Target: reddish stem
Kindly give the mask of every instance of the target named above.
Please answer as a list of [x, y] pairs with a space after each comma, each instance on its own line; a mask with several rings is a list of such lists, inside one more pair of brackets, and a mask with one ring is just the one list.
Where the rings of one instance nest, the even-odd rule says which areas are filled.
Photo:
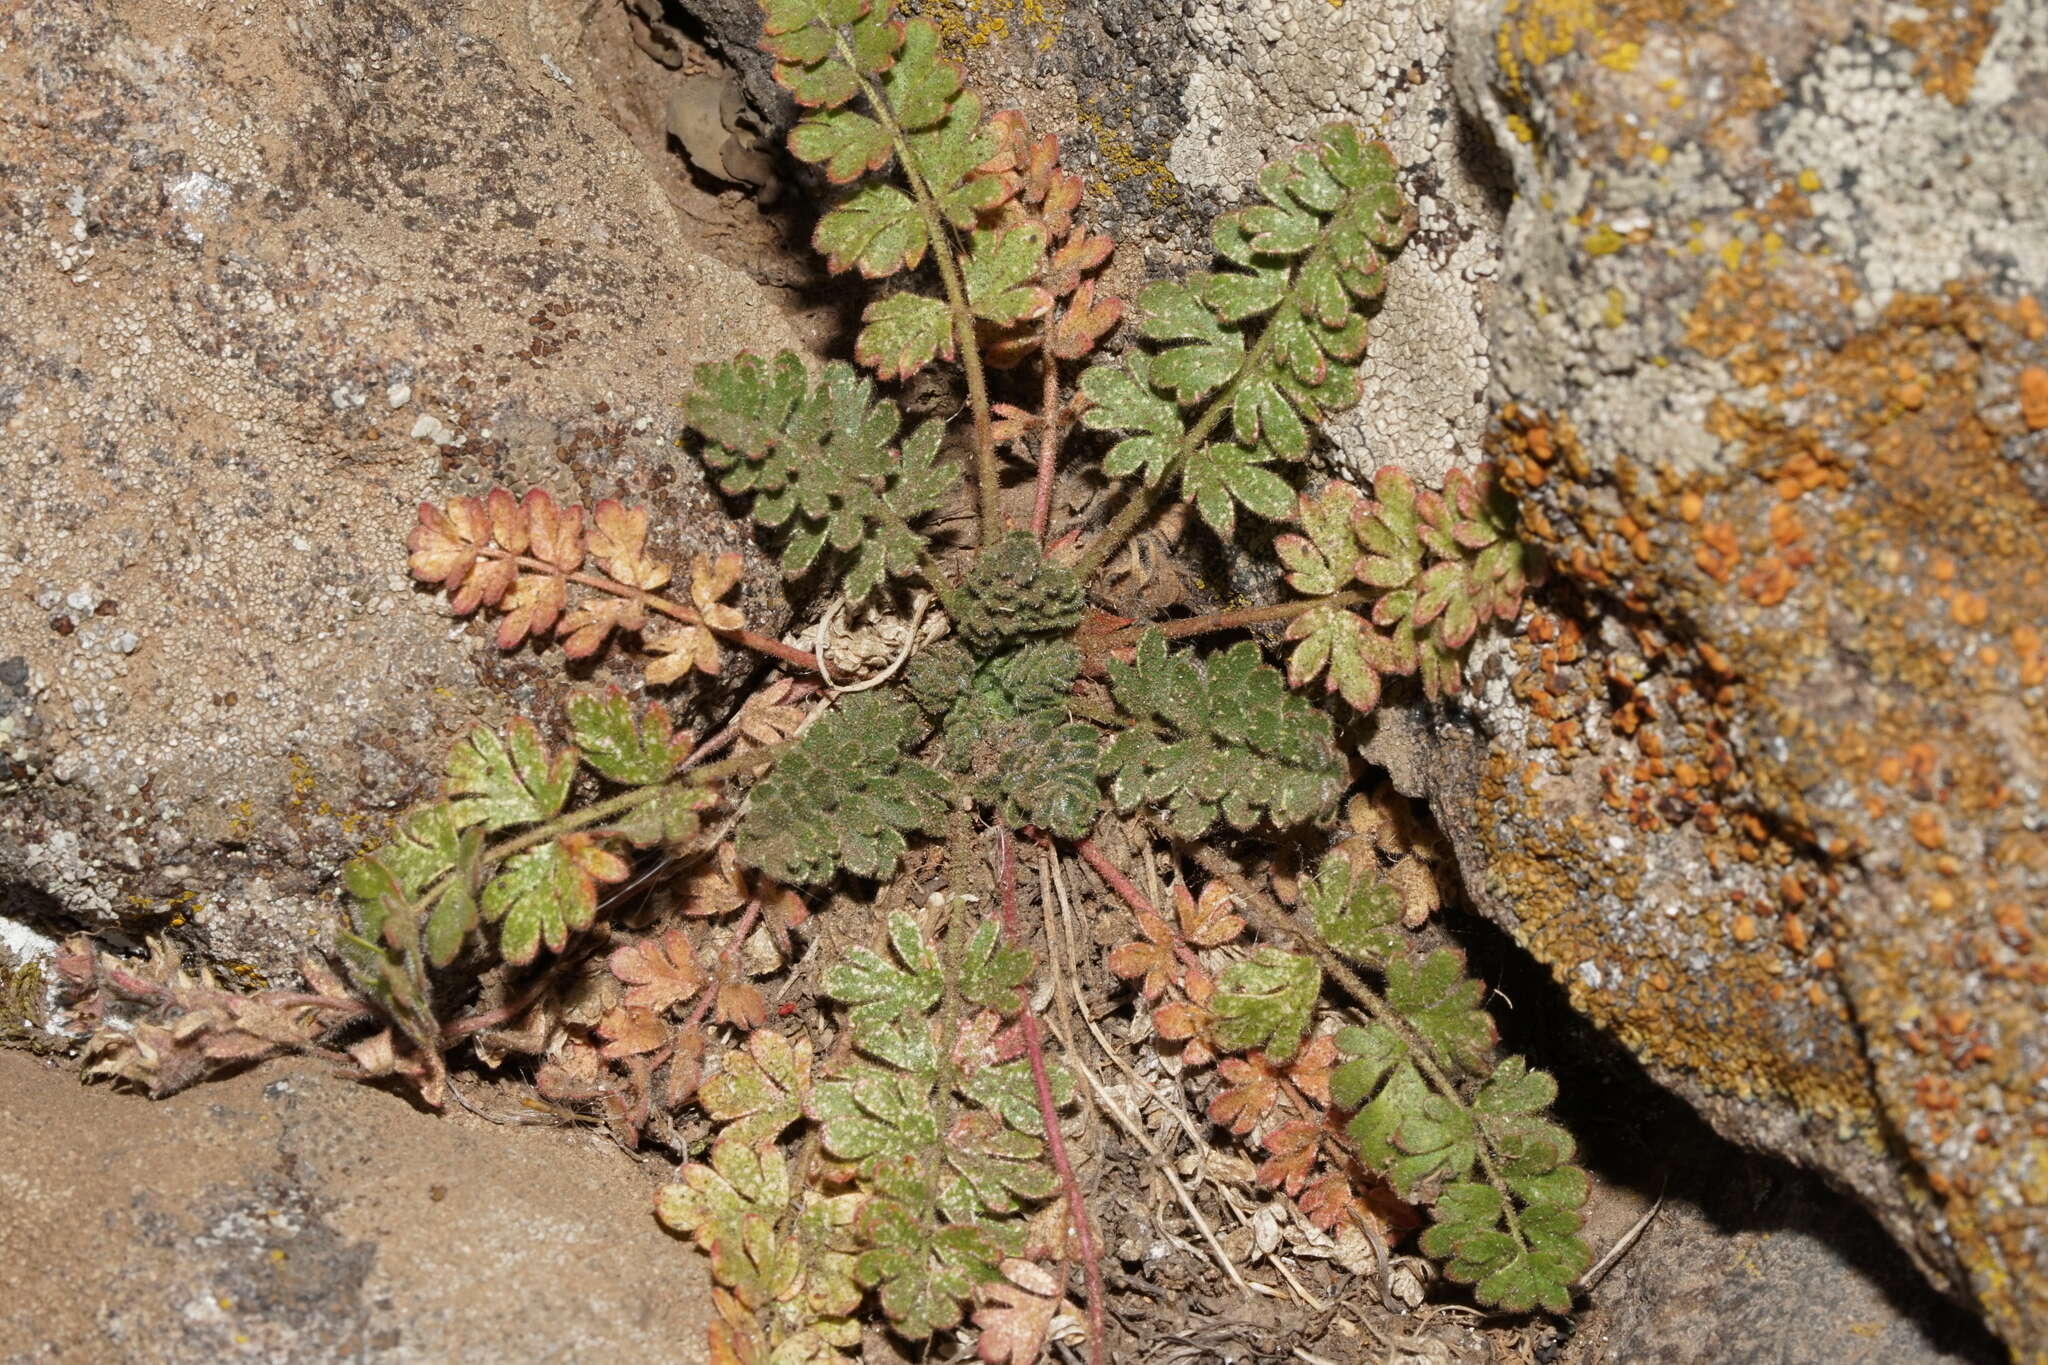
[[682, 1027], [686, 1029], [698, 1026], [708, 1012], [732, 962], [740, 947], [751, 933], [762, 912], [762, 902], [758, 895], [749, 899], [743, 914], [720, 953], [716, 976], [706, 986]]
[[1175, 639], [1215, 632], [1290, 621], [1316, 608], [1326, 606], [1343, 608], [1361, 604], [1369, 600], [1367, 593], [1351, 590], [1325, 596], [1254, 608], [1246, 608], [1129, 627], [1099, 647], [1111, 649], [1130, 642], [1143, 631], [1156, 630], [1166, 639]]
[[793, 667], [813, 673], [820, 672], [816, 656], [746, 628], [724, 628], [708, 625], [695, 609], [660, 595], [627, 585], [602, 574], [586, 571], [563, 574], [558, 567], [529, 555], [512, 555], [500, 546], [482, 546], [478, 552], [496, 558], [510, 558], [522, 568], [564, 577], [568, 581], [632, 601], [682, 623], [701, 627], [738, 645], [775, 658]]
[[1043, 374], [1039, 460], [1031, 529], [1042, 545], [1048, 532], [1059, 448], [1061, 407], [1058, 389], [1058, 364], [1049, 349], [1051, 325], [1049, 320], [1041, 335], [1039, 351]]
[[[1103, 1315], [1105, 1291], [1086, 1205], [1067, 1152], [1050, 1083], [1036, 1017], [1031, 1011], [1028, 988], [1019, 986], [1019, 1019], [1050, 1154], [1063, 1186], [1080, 1245], [1080, 1256], [1088, 1289], [1088, 1330], [1091, 1365], [1103, 1365], [1106, 1359]], [[998, 828], [998, 840], [1001, 875], [1000, 907], [1005, 932], [1015, 946], [1022, 946], [1016, 907], [1016, 850], [1007, 830]]]

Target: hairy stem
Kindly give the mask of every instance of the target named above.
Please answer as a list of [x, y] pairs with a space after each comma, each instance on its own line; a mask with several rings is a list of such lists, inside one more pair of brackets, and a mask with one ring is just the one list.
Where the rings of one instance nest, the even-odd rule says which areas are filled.
[[[899, 164], [910, 187], [945, 291], [957, 348], [967, 382], [969, 405], [973, 423], [982, 544], [991, 545], [1000, 533], [999, 476], [985, 370], [967, 294], [947, 224], [936, 199], [913, 158], [908, 135], [880, 89], [867, 74], [857, 75], [863, 95], [890, 137]], [[853, 71], [860, 74], [862, 68], [842, 30], [833, 30], [838, 56]]]
[[682, 1026], [686, 1029], [698, 1026], [708, 1012], [741, 947], [752, 932], [762, 913], [762, 900], [758, 894], [749, 899], [742, 915], [722, 948], [716, 965], [717, 973], [714, 979], [706, 983], [702, 993]]
[[[1091, 1365], [1103, 1365], [1106, 1360], [1103, 1309], [1105, 1293], [1091, 1226], [1082, 1192], [1067, 1152], [1052, 1091], [1036, 1016], [1031, 1010], [1028, 987], [1019, 986], [1019, 1023], [1033, 1079], [1048, 1149], [1065, 1194], [1080, 1247], [1080, 1257], [1088, 1290], [1088, 1330]], [[1000, 906], [1004, 930], [1014, 946], [1023, 947], [1017, 914], [1015, 846], [1007, 830], [999, 827]]]
[[1031, 529], [1042, 546], [1048, 533], [1061, 435], [1061, 410], [1057, 360], [1049, 349], [1051, 322], [1050, 315], [1041, 333], [1038, 351], [1042, 372], [1040, 446]]

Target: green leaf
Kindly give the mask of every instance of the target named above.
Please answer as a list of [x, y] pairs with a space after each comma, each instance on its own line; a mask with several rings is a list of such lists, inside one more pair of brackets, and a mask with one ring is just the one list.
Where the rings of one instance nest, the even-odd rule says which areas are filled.
[[961, 270], [971, 310], [976, 317], [1004, 326], [1042, 315], [1053, 303], [1049, 291], [1030, 283], [1038, 274], [1045, 250], [1045, 233], [1038, 224], [1026, 224], [1000, 231], [976, 230], [968, 239], [969, 250]]
[[566, 799], [578, 756], [573, 748], [551, 758], [533, 725], [524, 719], [514, 719], [503, 738], [486, 726], [479, 725], [452, 749], [447, 765], [449, 806], [458, 829], [480, 824], [491, 833], [513, 825], [536, 823], [550, 819], [560, 811]]
[[1323, 941], [1342, 954], [1371, 966], [1378, 966], [1399, 952], [1406, 936], [1399, 933], [1401, 903], [1393, 885], [1371, 863], [1356, 864], [1343, 851], [1328, 855], [1313, 874], [1300, 879], [1299, 895]]
[[736, 830], [736, 845], [742, 861], [787, 884], [821, 884], [842, 868], [859, 876], [881, 878], [893, 875], [907, 846], [905, 832], [934, 828], [947, 808], [951, 784], [908, 754], [925, 728], [915, 709], [882, 693], [869, 692], [848, 697], [795, 744], [753, 789], [750, 808]]
[[932, 1102], [931, 1087], [927, 1080], [873, 1067], [860, 1068], [854, 1081], [824, 1081], [814, 1088], [807, 1112], [818, 1122], [825, 1149], [842, 1160], [866, 1163], [875, 1158], [914, 1158], [936, 1147], [940, 1131]]
[[960, 994], [969, 1004], [1006, 1013], [1014, 1013], [1018, 1005], [1017, 990], [1030, 979], [1034, 966], [1031, 954], [1022, 948], [1004, 941], [994, 920], [982, 920], [967, 943], [960, 966], [958, 982]]
[[1111, 477], [1125, 477], [1142, 469], [1146, 484], [1156, 484], [1176, 458], [1186, 430], [1175, 403], [1155, 392], [1151, 381], [1150, 358], [1139, 353], [1126, 358], [1123, 367], [1100, 363], [1085, 371], [1078, 386], [1087, 403], [1081, 422], [1091, 430], [1138, 432], [1114, 446], [1104, 459], [1104, 473]]
[[944, 118], [928, 127], [909, 132], [907, 164], [924, 180], [941, 215], [956, 229], [972, 229], [979, 214], [1000, 202], [1007, 192], [1001, 176], [978, 171], [1002, 151], [1003, 137], [994, 125], [983, 121], [981, 100], [972, 91], [964, 91], [953, 100]]
[[947, 1167], [958, 1177], [952, 1188], [940, 1192], [940, 1209], [953, 1221], [966, 1223], [984, 1214], [1011, 1214], [1021, 1207], [1020, 1201], [1036, 1201], [1050, 1196], [1058, 1187], [1057, 1179], [1046, 1160], [1042, 1141], [1004, 1126], [993, 1114], [970, 1111], [959, 1116], [946, 1134], [942, 1150]]
[[788, 146], [793, 154], [803, 161], [823, 164], [827, 178], [836, 183], [846, 183], [869, 171], [880, 170], [893, 155], [893, 145], [887, 130], [870, 116], [846, 109], [807, 115], [790, 134]]
[[1118, 734], [1102, 754], [1101, 771], [1111, 779], [1110, 797], [1120, 811], [1152, 804], [1180, 838], [1199, 838], [1221, 817], [1238, 829], [1249, 829], [1263, 819], [1289, 825], [1319, 820], [1333, 808], [1342, 787], [1344, 767], [1326, 716], [1287, 689], [1283, 675], [1264, 664], [1257, 646], [1248, 640], [1198, 663], [1190, 652], [1169, 650], [1158, 632], [1146, 633], [1129, 664], [1111, 661], [1107, 668], [1116, 705], [1142, 723]]
[[941, 42], [940, 30], [929, 18], [917, 17], [904, 24], [902, 44], [893, 66], [882, 79], [881, 88], [899, 124], [910, 132], [928, 128], [944, 119], [961, 88], [960, 67], [939, 57]]
[[856, 1273], [862, 1282], [878, 1289], [880, 1302], [896, 1330], [915, 1340], [959, 1325], [965, 1303], [978, 1285], [995, 1282], [1004, 1248], [988, 1229], [970, 1225], [931, 1225], [913, 1213], [908, 1205], [893, 1199], [876, 1199], [862, 1212], [858, 1231], [868, 1247], [856, 1260]]
[[1172, 347], [1154, 355], [1149, 382], [1163, 389], [1172, 389], [1179, 404], [1194, 403], [1232, 379], [1244, 361], [1244, 339], [1238, 332], [1225, 330], [1202, 302], [1197, 290], [1187, 285], [1163, 280], [1148, 286], [1137, 295], [1140, 332], [1150, 339], [1186, 339], [1190, 344]]
[[679, 1170], [677, 1180], [661, 1188], [656, 1197], [656, 1214], [668, 1227], [693, 1237], [711, 1258], [713, 1278], [749, 1307], [759, 1309], [782, 1298], [794, 1288], [803, 1270], [799, 1245], [777, 1234], [777, 1224], [789, 1206], [792, 1194], [786, 1162], [772, 1143], [751, 1144], [725, 1135], [713, 1146], [710, 1165], [692, 1163]]
[[1206, 523], [1227, 539], [1234, 533], [1235, 507], [1240, 504], [1259, 515], [1276, 520], [1284, 518], [1294, 504], [1295, 492], [1285, 481], [1264, 466], [1267, 452], [1218, 441], [1196, 449], [1185, 463], [1182, 482], [1183, 496], [1195, 505]]
[[1276, 539], [1275, 550], [1288, 572], [1287, 583], [1304, 596], [1322, 596], [1337, 593], [1349, 584], [1361, 550], [1351, 528], [1363, 498], [1349, 483], [1333, 480], [1315, 495], [1301, 494], [1293, 518], [1306, 535], [1287, 534]]
[[1209, 1005], [1215, 1019], [1211, 1033], [1221, 1046], [1235, 1051], [1258, 1047], [1277, 1062], [1292, 1058], [1309, 1030], [1311, 1010], [1321, 986], [1321, 972], [1314, 958], [1268, 947], [1224, 969], [1217, 981], [1218, 991]]
[[702, 1082], [697, 1094], [708, 1115], [723, 1125], [720, 1137], [750, 1144], [772, 1141], [801, 1116], [811, 1085], [812, 1050], [807, 1040], [791, 1041], [772, 1030], [762, 1029], [750, 1034], [744, 1046], [726, 1053], [722, 1070]]
[[472, 827], [460, 837], [456, 867], [447, 889], [442, 893], [426, 923], [422, 941], [429, 961], [436, 967], [446, 967], [457, 956], [468, 933], [477, 926], [480, 914], [475, 889], [482, 879], [483, 831]]
[[408, 936], [417, 931], [415, 897], [455, 868], [465, 845], [447, 802], [415, 808], [400, 819], [389, 842], [351, 860], [344, 869], [344, 883], [353, 903], [353, 925], [366, 940], [381, 940], [395, 915], [399, 921], [392, 929]]
[[937, 956], [908, 915], [898, 910], [888, 917], [889, 938], [901, 966], [864, 947], [854, 947], [823, 975], [823, 986], [829, 997], [853, 1005], [848, 1020], [857, 1031], [874, 1022], [896, 1020], [931, 1009], [944, 994], [944, 979]]
[[691, 751], [694, 738], [686, 732], [678, 736], [666, 708], [657, 702], [649, 705], [641, 721], [636, 725], [630, 699], [615, 687], [608, 687], [603, 694], [574, 696], [568, 706], [572, 737], [584, 763], [603, 777], [625, 785], [644, 786], [666, 781]]
[[649, 800], [628, 812], [606, 831], [619, 835], [638, 848], [657, 846], [679, 847], [693, 843], [701, 832], [702, 813], [717, 803], [716, 793], [707, 787], [684, 782], [663, 789]]
[[847, 557], [841, 588], [853, 597], [865, 597], [890, 576], [918, 569], [921, 537], [904, 528], [938, 508], [961, 475], [958, 463], [937, 459], [942, 427], [936, 420], [926, 422], [897, 448], [901, 416], [893, 402], [875, 400], [873, 383], [841, 361], [824, 365], [817, 385], [806, 393], [801, 362], [786, 352], [771, 367], [753, 356], [697, 368], [697, 387], [685, 401], [686, 422], [708, 439], [702, 456], [728, 494], [753, 494], [753, 518], [766, 526], [792, 526], [781, 561], [785, 575], [806, 573], [828, 546]]
[[552, 952], [561, 952], [570, 930], [587, 927], [595, 917], [596, 899], [594, 880], [571, 859], [561, 840], [554, 840], [509, 858], [483, 890], [480, 907], [483, 918], [500, 925], [499, 949], [504, 960], [517, 965], [530, 962], [543, 942]]
[[903, 291], [871, 303], [863, 314], [864, 325], [856, 340], [856, 359], [887, 381], [912, 375], [938, 357], [950, 361], [956, 355], [950, 311], [942, 301]]
[[1288, 625], [1287, 638], [1298, 642], [1289, 657], [1288, 684], [1298, 689], [1307, 687], [1327, 670], [1326, 688], [1339, 694], [1360, 713], [1370, 713], [1377, 705], [1382, 693], [1380, 659], [1393, 657], [1379, 636], [1354, 612], [1324, 605], [1312, 609]]
[[1387, 997], [1389, 1004], [1406, 1018], [1437, 1053], [1440, 1062], [1457, 1070], [1481, 1071], [1496, 1039], [1492, 1021], [1479, 1006], [1485, 994], [1483, 985], [1465, 974], [1461, 956], [1452, 949], [1436, 949], [1418, 963], [1408, 959], [1396, 959], [1387, 967]]
[[1483, 1114], [1506, 1115], [1534, 1114], [1545, 1110], [1557, 1097], [1556, 1081], [1546, 1072], [1529, 1070], [1524, 1059], [1518, 1056], [1510, 1056], [1501, 1060], [1474, 1100], [1474, 1108]]
[[1332, 1101], [1339, 1109], [1356, 1109], [1372, 1097], [1397, 1065], [1405, 1064], [1408, 1059], [1407, 1048], [1396, 1033], [1382, 1025], [1346, 1027], [1335, 1035], [1338, 1048], [1348, 1059], [1333, 1070], [1331, 1078]]
[[857, 267], [865, 278], [880, 278], [917, 265], [924, 255], [928, 241], [923, 219], [910, 195], [892, 185], [871, 183], [856, 190], [821, 219], [812, 237], [815, 248], [826, 257], [828, 269], [836, 274]]

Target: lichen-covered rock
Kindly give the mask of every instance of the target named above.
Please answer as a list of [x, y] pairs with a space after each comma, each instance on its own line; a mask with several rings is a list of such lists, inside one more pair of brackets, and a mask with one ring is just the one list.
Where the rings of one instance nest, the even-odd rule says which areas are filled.
[[[403, 538], [419, 504], [501, 483], [652, 502], [657, 553], [747, 547], [673, 441], [676, 401], [692, 361], [788, 341], [783, 319], [749, 280], [689, 250], [637, 152], [595, 109], [575, 53], [528, 30], [540, 7], [388, 0], [373, 5], [227, 9], [134, 3], [12, 5], [0, 18], [0, 300], [0, 642], [0, 913], [13, 913], [29, 887], [44, 918], [92, 928], [175, 930], [212, 960], [276, 971], [325, 929], [332, 867], [431, 780], [452, 733], [515, 708], [551, 719], [569, 680], [557, 657], [493, 657], [483, 629], [450, 625], [436, 600], [407, 582]], [[771, 631], [786, 612], [772, 569], [755, 557], [743, 606]]]
[[2018, 0], [1931, 12], [1833, 0], [1694, 6], [1556, 0], [1469, 0], [1456, 26], [1460, 89], [1513, 159], [1516, 180], [1488, 322], [1494, 447], [1556, 569], [1549, 601], [1522, 641], [1473, 661], [1486, 742], [1462, 772], [1428, 771], [1484, 906], [1565, 981], [1574, 1000], [1731, 1136], [1819, 1168], [1863, 1197], [1935, 1277], [1968, 1296], [2025, 1359], [2048, 1359], [2048, 600], [2048, 193], [2048, 3]]
[[[1209, 223], [1248, 193], [1258, 169], [1332, 119], [1351, 119], [1388, 143], [1404, 171], [1404, 191], [1419, 212], [1419, 228], [1393, 264], [1385, 303], [1373, 319], [1363, 401], [1327, 425], [1330, 463], [1357, 474], [1400, 460], [1424, 479], [1438, 480], [1482, 435], [1487, 358], [1481, 315], [1494, 266], [1506, 169], [1487, 139], [1458, 112], [1450, 75], [1450, 0], [1252, 0], [1102, 0], [1064, 7], [1031, 0], [901, 0], [901, 9], [931, 17], [993, 108], [1019, 104], [1036, 127], [1062, 136], [1065, 162], [1089, 181], [1088, 218], [1119, 241], [1110, 283], [1128, 294], [1144, 279], [1208, 267]], [[759, 33], [751, 4], [726, 0], [680, 0], [726, 51], [737, 51]]]

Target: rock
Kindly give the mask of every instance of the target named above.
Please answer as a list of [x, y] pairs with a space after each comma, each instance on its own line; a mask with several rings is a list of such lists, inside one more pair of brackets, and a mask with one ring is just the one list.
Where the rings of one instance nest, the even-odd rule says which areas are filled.
[[[1021, 106], [1035, 128], [1061, 136], [1064, 163], [1089, 181], [1082, 216], [1120, 243], [1108, 282], [1128, 296], [1146, 279], [1208, 267], [1210, 221], [1252, 190], [1258, 169], [1333, 119], [1351, 119], [1388, 142], [1407, 175], [1406, 190], [1419, 211], [1419, 229], [1393, 265], [1386, 300], [1374, 319], [1362, 402], [1327, 425], [1332, 465], [1358, 475], [1397, 461], [1437, 482], [1482, 435], [1487, 361], [1482, 312], [1494, 267], [1506, 170], [1486, 138], [1458, 110], [1450, 76], [1450, 0], [1352, 0], [1340, 5], [1321, 0], [1105, 0], [1065, 8], [942, 2], [902, 6], [931, 17], [991, 109]], [[759, 34], [752, 0], [681, 0], [727, 55], [740, 51]]]
[[493, 1126], [466, 1113], [426, 1116], [397, 1096], [302, 1065], [267, 1067], [159, 1103], [79, 1085], [72, 1071], [0, 1051], [0, 1210], [0, 1360], [7, 1364], [260, 1359], [277, 1365], [472, 1360], [486, 1341], [503, 1361], [676, 1358], [699, 1349], [710, 1307], [700, 1256], [656, 1224], [651, 1199], [663, 1172], [641, 1170], [587, 1131]]
[[[1527, 6], [1471, 0], [1459, 10], [1457, 74], [1470, 106], [1512, 157], [1516, 184], [1487, 321], [1494, 450], [1525, 497], [1527, 531], [1548, 548], [1556, 574], [1526, 637], [1474, 659], [1473, 732], [1448, 711], [1417, 738], [1467, 755], [1409, 767], [1453, 829], [1467, 881], [1487, 912], [1550, 968], [1584, 1010], [1730, 1137], [1817, 1169], [1864, 1200], [1933, 1278], [1970, 1299], [2023, 1359], [2048, 1359], [2048, 838], [2048, 567], [2048, 439], [2027, 416], [2029, 374], [2047, 356], [2048, 3], [1984, 4], [1926, 23], [1873, 4], [1731, 5], [1682, 13], [1652, 6]], [[1379, 747], [1400, 758], [1393, 720]]]
[[517, 709], [552, 723], [568, 686], [633, 676], [629, 661], [571, 680], [555, 653], [495, 657], [477, 625], [459, 625], [406, 578], [403, 541], [418, 504], [505, 483], [583, 500], [614, 495], [654, 505], [653, 549], [673, 559], [737, 548], [751, 556], [743, 607], [768, 631], [788, 612], [775, 574], [673, 446], [677, 402], [693, 362], [793, 341], [780, 313], [750, 280], [690, 249], [642, 158], [598, 110], [594, 86], [557, 80], [524, 19], [496, 4], [395, 0], [370, 7], [193, 14], [122, 2], [88, 17], [61, 3], [12, 6], [0, 23], [0, 125], [8, 128], [9, 193], [0, 215], [0, 290], [12, 325], [0, 329], [0, 503], [11, 510], [0, 545], [0, 883], [47, 892], [65, 926], [169, 930], [246, 977], [279, 972], [329, 924], [332, 870], [395, 809], [428, 791], [452, 735]]

